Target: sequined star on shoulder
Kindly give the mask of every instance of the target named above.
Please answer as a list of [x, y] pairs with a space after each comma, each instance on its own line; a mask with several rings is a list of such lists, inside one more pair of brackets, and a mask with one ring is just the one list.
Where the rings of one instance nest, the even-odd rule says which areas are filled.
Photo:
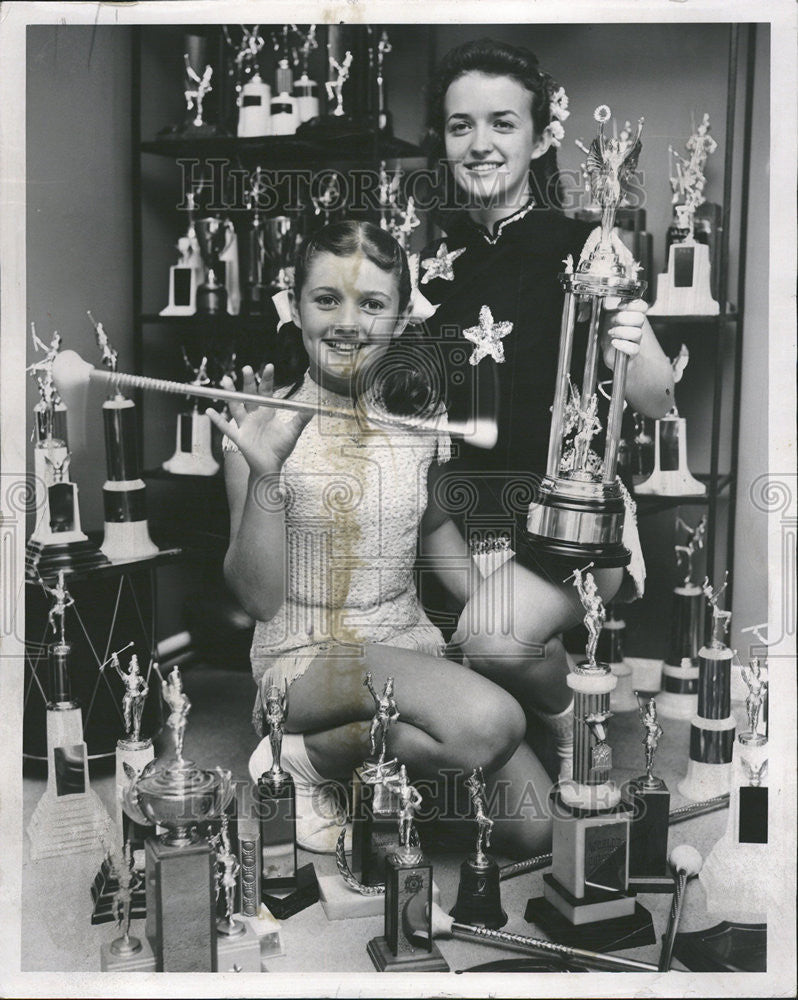
[[498, 363], [503, 363], [505, 359], [504, 350], [501, 340], [513, 330], [513, 323], [509, 321], [494, 322], [491, 310], [487, 305], [483, 305], [480, 310], [478, 325], [463, 330], [463, 336], [475, 345], [474, 350], [469, 358], [470, 365], [476, 366], [484, 357], [489, 355]]
[[454, 279], [453, 262], [465, 252], [466, 248], [448, 251], [445, 242], [441, 242], [435, 256], [421, 261], [421, 266], [425, 272], [421, 278], [421, 285], [436, 278], [449, 281]]

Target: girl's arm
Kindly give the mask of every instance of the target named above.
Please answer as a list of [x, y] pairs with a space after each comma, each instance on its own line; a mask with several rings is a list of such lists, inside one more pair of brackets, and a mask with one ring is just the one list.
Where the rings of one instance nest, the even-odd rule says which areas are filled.
[[468, 546], [459, 530], [446, 511], [442, 509], [436, 498], [435, 484], [445, 472], [445, 467], [433, 462], [428, 475], [428, 504], [420, 527], [420, 552], [424, 561], [430, 563], [436, 575], [444, 586], [463, 607], [471, 596], [473, 576], [475, 569]]
[[674, 406], [674, 391], [673, 372], [670, 362], [662, 350], [650, 325], [644, 315], [648, 305], [640, 299], [620, 309], [607, 311], [602, 338], [602, 345], [605, 363], [612, 370], [614, 366], [616, 348], [629, 355], [625, 393], [625, 398], [634, 410], [648, 417], [662, 417]]

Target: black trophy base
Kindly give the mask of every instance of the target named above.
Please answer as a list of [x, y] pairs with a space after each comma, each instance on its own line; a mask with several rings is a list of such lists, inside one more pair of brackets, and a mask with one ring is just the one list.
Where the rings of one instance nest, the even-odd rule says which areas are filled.
[[519, 542], [530, 554], [571, 563], [590, 561], [598, 568], [613, 568], [627, 566], [631, 559], [631, 551], [621, 543], [601, 545], [592, 545], [549, 538], [527, 532]]
[[[668, 847], [670, 796], [669, 790], [662, 780], [648, 788], [645, 775], [630, 782], [623, 791], [623, 797], [632, 807], [632, 819], [630, 829], [629, 860], [629, 880], [652, 878], [661, 882], [665, 887], [644, 890], [664, 892], [672, 891], [673, 882], [669, 875], [667, 859]], [[636, 885], [630, 885], [631, 891], [639, 891]]]
[[508, 917], [501, 907], [499, 867], [494, 860], [488, 859], [486, 865], [477, 865], [473, 856], [461, 863], [457, 900], [450, 914], [457, 922], [494, 930], [501, 928], [507, 923]]
[[262, 885], [261, 897], [262, 901], [274, 917], [281, 920], [289, 917], [316, 903], [319, 899], [319, 886], [315, 869], [311, 862], [297, 870], [295, 887], [291, 889], [270, 891]]
[[430, 942], [431, 947], [430, 951], [419, 949], [412, 953], [393, 954], [385, 938], [381, 936], [370, 939], [367, 944], [367, 952], [378, 972], [449, 972], [450, 968], [434, 942]]
[[29, 540], [26, 547], [25, 562], [26, 577], [31, 580], [46, 579], [55, 579], [60, 571], [71, 572], [82, 572], [109, 565], [110, 561], [90, 539], [80, 541], [45, 545], [33, 540]]
[[[91, 887], [91, 893], [93, 904], [91, 919], [92, 926], [116, 921], [117, 915], [113, 907], [113, 898], [119, 887], [118, 879], [113, 875], [111, 867], [106, 858], [102, 863], [101, 867]], [[131, 901], [131, 919], [142, 919], [146, 917], [146, 894], [143, 876], [140, 881], [140, 887], [133, 891]]]
[[723, 921], [712, 928], [688, 933], [678, 933], [675, 939], [674, 956], [687, 970], [701, 972], [738, 972], [763, 973], [767, 971], [767, 924], [746, 924]]
[[[640, 904], [635, 902], [633, 911], [626, 915], [579, 923], [571, 921], [543, 896], [528, 900], [524, 916], [526, 921], [538, 925], [554, 941], [568, 946], [581, 947], [601, 953], [655, 944], [656, 940], [651, 914]], [[543, 881], [554, 885], [558, 893], [574, 906], [591, 905], [594, 901], [589, 895], [583, 900], [577, 900], [565, 891], [548, 873]]]

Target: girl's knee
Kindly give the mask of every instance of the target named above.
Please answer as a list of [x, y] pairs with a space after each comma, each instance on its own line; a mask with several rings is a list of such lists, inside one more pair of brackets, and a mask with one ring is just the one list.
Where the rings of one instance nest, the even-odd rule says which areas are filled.
[[488, 771], [496, 770], [510, 758], [524, 737], [526, 730], [526, 718], [520, 705], [510, 694], [496, 687], [487, 693], [481, 693], [478, 700], [464, 717], [458, 717], [457, 724], [460, 762], [465, 770], [481, 767]]

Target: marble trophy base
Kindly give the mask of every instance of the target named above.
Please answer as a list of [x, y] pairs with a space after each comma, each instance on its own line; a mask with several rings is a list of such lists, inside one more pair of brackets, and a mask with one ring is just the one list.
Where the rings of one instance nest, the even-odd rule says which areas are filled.
[[[230, 972], [261, 973], [262, 968], [260, 942], [252, 929], [248, 925], [243, 935], [236, 938], [219, 937], [217, 949], [218, 953], [218, 972]], [[101, 971], [118, 973], [137, 972], [160, 972], [151, 943], [143, 936], [140, 940], [141, 948], [135, 952], [125, 955], [115, 954], [111, 949], [111, 943], [104, 943], [101, 947]]]
[[96, 544], [86, 537], [69, 541], [58, 540], [58, 534], [53, 534], [50, 542], [41, 542], [32, 538], [27, 542], [25, 556], [25, 571], [27, 579], [55, 579], [61, 569], [67, 572], [82, 572], [111, 564], [108, 557], [102, 553]]
[[[241, 914], [237, 915], [249, 926], [260, 942], [261, 963], [267, 958], [280, 956], [286, 954], [283, 946], [280, 923], [268, 910], [265, 905], [261, 903], [256, 914], [251, 916]], [[261, 964], [261, 972], [265, 970]]]
[[211, 420], [203, 413], [196, 409], [191, 412], [179, 414], [177, 419], [176, 440], [176, 450], [173, 456], [163, 463], [163, 468], [172, 474], [183, 475], [214, 476], [218, 471], [219, 467], [211, 452]]
[[681, 315], [712, 316], [720, 314], [719, 304], [711, 297], [709, 246], [689, 239], [679, 243], [672, 244], [669, 250], [668, 267], [666, 273], [658, 275], [656, 300], [648, 311], [649, 315], [677, 316]]
[[699, 669], [698, 662], [685, 657], [679, 666], [664, 662], [662, 668], [662, 681], [663, 689], [656, 698], [658, 716], [669, 719], [689, 719], [696, 715], [698, 707], [698, 687]]
[[262, 901], [273, 916], [280, 920], [285, 919], [305, 909], [318, 901], [320, 892], [318, 880], [313, 863], [309, 863], [296, 870], [295, 883], [293, 887], [284, 889], [272, 889], [262, 888], [261, 897]]
[[137, 521], [111, 522], [104, 522], [104, 535], [101, 550], [111, 562], [125, 562], [133, 560], [149, 558], [158, 554], [160, 550], [150, 538], [147, 519]]
[[179, 264], [170, 266], [169, 293], [169, 304], [160, 311], [160, 316], [187, 316], [196, 314], [196, 293], [200, 278], [198, 268]]
[[729, 793], [731, 785], [732, 769], [732, 763], [706, 763], [689, 759], [686, 776], [678, 783], [677, 788], [680, 794], [693, 801], [701, 801]]
[[617, 713], [631, 712], [639, 709], [638, 701], [634, 691], [633, 670], [626, 662], [609, 663], [612, 674], [618, 679], [618, 683], [610, 694], [610, 708], [612, 712]]
[[[352, 889], [338, 876], [319, 876], [319, 899], [327, 920], [337, 920], [381, 915], [384, 911], [384, 893], [363, 895]], [[432, 886], [432, 901], [440, 906], [440, 889], [433, 879]]]
[[[656, 936], [651, 915], [647, 909], [632, 898], [632, 910], [627, 915], [577, 923], [570, 920], [545, 897], [529, 899], [524, 915], [525, 920], [543, 929], [551, 940], [572, 947], [579, 947], [603, 953], [655, 944]], [[549, 883], [556, 883], [548, 873], [544, 878], [544, 892]], [[557, 895], [562, 897], [562, 887], [556, 886]]]
[[706, 496], [706, 485], [694, 478], [689, 470], [687, 461], [686, 426], [685, 418], [674, 416], [667, 416], [656, 420], [654, 438], [654, 467], [649, 477], [635, 486], [635, 494], [640, 495], [677, 496]]

